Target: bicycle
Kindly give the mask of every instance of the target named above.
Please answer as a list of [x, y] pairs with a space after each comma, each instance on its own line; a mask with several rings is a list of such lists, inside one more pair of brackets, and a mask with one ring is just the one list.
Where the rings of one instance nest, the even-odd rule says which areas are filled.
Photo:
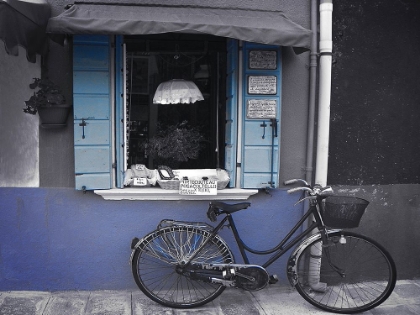
[[[315, 306], [327, 311], [339, 313], [355, 313], [372, 309], [386, 300], [393, 291], [396, 281], [396, 269], [394, 261], [386, 249], [371, 238], [342, 229], [357, 227], [368, 203], [365, 199], [354, 197], [334, 196], [331, 187], [310, 186], [305, 180], [295, 179], [284, 182], [288, 184], [300, 183], [304, 186], [289, 189], [288, 193], [303, 191], [303, 195], [298, 202], [309, 200], [309, 209], [284, 238], [275, 247], [268, 250], [260, 250], [252, 249], [243, 242], [237, 229], [233, 217], [234, 213], [248, 208], [251, 204], [247, 202], [232, 204], [215, 201], [210, 202], [207, 215], [212, 222], [216, 222], [219, 215], [225, 215], [216, 228], [206, 223], [169, 220], [162, 220], [156, 230], [140, 239], [134, 238], [131, 245], [132, 251], [130, 260], [135, 281], [144, 294], [157, 303], [174, 308], [190, 308], [200, 306], [211, 301], [220, 295], [226, 287], [235, 287], [247, 290], [259, 290], [278, 280], [275, 275], [269, 275], [266, 268], [296, 245], [300, 244], [291, 252], [287, 265], [287, 275], [291, 284], [304, 299]], [[244, 263], [236, 264], [230, 248], [218, 233], [226, 224], [230, 227]], [[263, 265], [251, 265], [246, 252], [261, 255], [272, 255]], [[309, 223], [302, 232], [298, 231], [309, 218]]]

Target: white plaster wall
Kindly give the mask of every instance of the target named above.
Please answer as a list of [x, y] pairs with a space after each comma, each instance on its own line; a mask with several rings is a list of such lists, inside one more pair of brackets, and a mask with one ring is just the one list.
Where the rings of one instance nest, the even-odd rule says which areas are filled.
[[29, 87], [29, 85], [34, 77], [40, 77], [41, 72], [40, 57], [37, 55], [37, 63], [29, 63], [26, 58], [26, 50], [19, 46], [19, 56], [12, 56], [7, 54], [1, 41], [0, 42], [0, 187], [39, 187], [39, 120], [38, 115], [31, 115], [23, 113], [24, 101], [29, 99], [33, 92]]

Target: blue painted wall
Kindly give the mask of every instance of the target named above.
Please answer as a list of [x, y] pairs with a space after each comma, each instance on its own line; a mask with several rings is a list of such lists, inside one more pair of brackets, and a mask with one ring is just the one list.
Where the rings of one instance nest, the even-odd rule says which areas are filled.
[[[91, 290], [136, 289], [129, 266], [130, 244], [134, 236], [140, 237], [153, 230], [162, 218], [209, 222], [206, 216], [208, 203], [204, 201], [106, 201], [91, 192], [84, 194], [71, 188], [0, 188], [0, 290]], [[359, 227], [356, 231], [372, 237], [387, 248], [396, 261], [399, 279], [409, 279], [420, 277], [419, 259], [420, 247], [418, 240], [420, 236], [420, 202], [419, 185], [391, 185], [387, 186], [335, 186], [335, 191], [340, 194], [360, 196], [371, 202]], [[302, 214], [302, 206], [293, 206], [299, 195], [288, 195], [283, 189], [275, 189], [268, 195], [262, 192], [250, 198], [251, 207], [234, 215], [244, 239], [251, 247], [266, 249], [277, 244], [277, 236], [283, 236], [294, 224]], [[269, 272], [278, 274], [281, 284], [287, 284], [286, 269], [287, 253], [277, 262], [268, 268]], [[221, 234], [231, 247], [238, 262], [242, 262], [229, 230], [225, 228]], [[261, 257], [250, 256], [251, 262], [262, 264], [265, 260]]]
[[[145, 201], [106, 201], [91, 192], [84, 194], [71, 188], [0, 188], [0, 268], [0, 290], [47, 290], [136, 289], [131, 273], [129, 263], [131, 239], [135, 236], [140, 237], [153, 230], [162, 218], [209, 222], [206, 216], [208, 202], [201, 201], [179, 201], [175, 202]], [[303, 212], [300, 206], [292, 207], [299, 196], [290, 196], [283, 190], [274, 190], [271, 195], [261, 193], [251, 198], [252, 206], [236, 215], [238, 227], [249, 245], [262, 249], [276, 245], [275, 234], [284, 235]], [[286, 255], [277, 263], [269, 268], [270, 273], [277, 273], [284, 284], [287, 280], [285, 270]], [[222, 234], [232, 247], [237, 261], [242, 261], [230, 235], [230, 231], [226, 228]], [[262, 259], [255, 260], [251, 256], [251, 262], [262, 263]]]

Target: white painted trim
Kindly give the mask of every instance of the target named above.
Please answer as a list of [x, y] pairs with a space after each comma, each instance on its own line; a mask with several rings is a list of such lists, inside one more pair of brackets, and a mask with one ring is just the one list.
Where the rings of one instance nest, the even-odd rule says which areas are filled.
[[127, 170], [127, 144], [128, 146], [127, 139], [127, 81], [127, 60], [126, 49], [126, 45], [124, 42], [123, 47], [123, 149], [123, 167], [124, 171]]
[[[111, 132], [110, 136], [111, 144], [111, 163], [112, 167], [111, 172], [111, 187], [116, 189], [116, 182], [117, 170], [115, 166], [117, 161], [116, 156], [116, 130], [115, 107], [115, 82], [116, 81], [115, 74], [115, 49], [110, 47], [110, 99], [111, 115], [110, 119], [111, 127]], [[110, 42], [112, 43], [111, 47], [115, 47], [115, 37], [110, 37]]]
[[235, 188], [241, 188], [242, 168], [242, 148], [243, 118], [243, 70], [243, 46], [242, 41], [239, 41], [239, 47], [238, 54], [239, 52], [238, 61], [238, 75], [237, 79], [238, 83], [237, 94], [237, 117], [236, 115], [237, 123], [237, 139], [236, 144], [237, 142], [236, 151], [236, 179]]
[[121, 189], [99, 190], [94, 190], [94, 193], [101, 196], [106, 200], [246, 200], [252, 195], [257, 194], [259, 190], [251, 189], [241, 189], [233, 188], [218, 190], [218, 195], [179, 195], [178, 190], [166, 190], [161, 188], [151, 187], [146, 187], [142, 188], [127, 188]]

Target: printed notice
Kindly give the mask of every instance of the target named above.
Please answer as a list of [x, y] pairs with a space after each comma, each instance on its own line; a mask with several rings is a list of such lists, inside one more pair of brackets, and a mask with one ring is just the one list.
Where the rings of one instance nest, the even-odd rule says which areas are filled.
[[134, 178], [133, 181], [133, 185], [136, 186], [147, 186], [148, 184], [147, 179], [145, 178]]
[[272, 95], [278, 94], [277, 93], [277, 77], [275, 76], [249, 76], [248, 79], [248, 94]]
[[247, 101], [247, 118], [250, 119], [275, 119], [277, 116], [277, 101], [275, 100], [263, 99], [252, 99]]
[[217, 181], [209, 180], [185, 180], [180, 182], [180, 186], [179, 193], [181, 195], [217, 195]]
[[260, 69], [273, 70], [277, 69], [277, 52], [275, 51], [253, 50], [249, 52], [249, 69]]

